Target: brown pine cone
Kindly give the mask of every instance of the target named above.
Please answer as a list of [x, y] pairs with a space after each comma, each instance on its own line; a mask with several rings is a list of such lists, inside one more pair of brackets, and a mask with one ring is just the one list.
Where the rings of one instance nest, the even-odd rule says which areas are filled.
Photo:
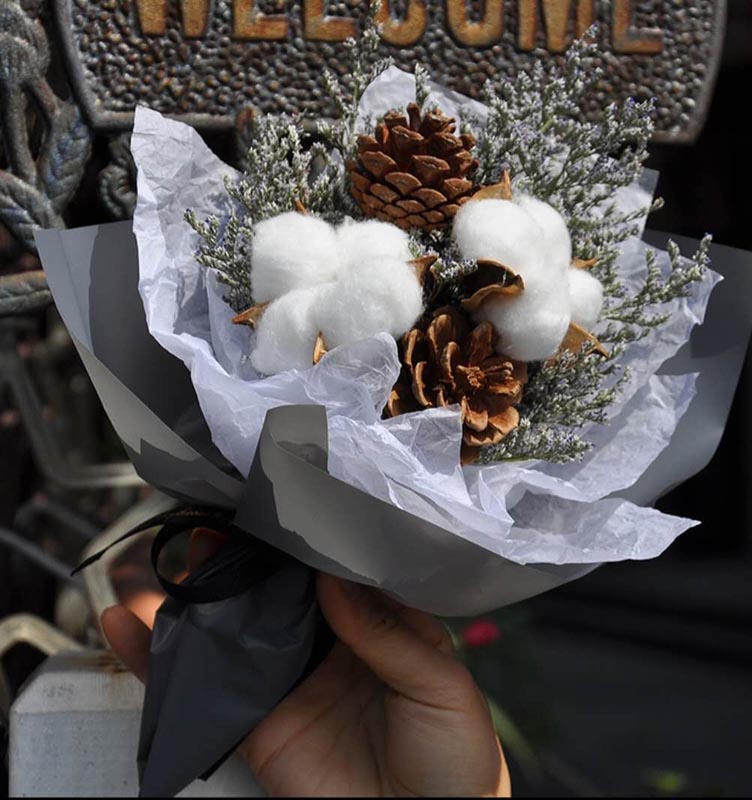
[[385, 410], [386, 417], [432, 407], [444, 407], [459, 403], [462, 412], [464, 428], [462, 454], [463, 464], [476, 460], [481, 447], [498, 443], [518, 425], [520, 415], [515, 407], [521, 400], [523, 388], [527, 378], [526, 365], [496, 354], [494, 348], [496, 334], [490, 322], [483, 322], [475, 327], [458, 308], [445, 307], [435, 311], [427, 325], [414, 328], [404, 335], [400, 343], [400, 352], [403, 368], [399, 382], [393, 389]]
[[395, 111], [389, 112], [377, 126], [373, 136], [361, 135], [358, 139], [358, 155], [356, 163], [348, 163], [353, 196], [366, 215], [390, 222], [404, 229], [416, 227], [428, 231], [448, 225], [461, 205], [472, 197], [478, 187], [471, 178], [478, 166], [478, 161], [470, 154], [477, 140], [470, 134], [454, 135], [455, 121], [437, 109], [423, 113], [417, 104], [411, 102], [405, 114]]

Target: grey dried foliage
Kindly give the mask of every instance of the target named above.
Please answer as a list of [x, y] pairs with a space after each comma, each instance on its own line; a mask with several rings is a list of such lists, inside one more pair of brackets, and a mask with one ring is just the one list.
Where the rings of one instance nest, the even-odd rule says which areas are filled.
[[[569, 225], [575, 258], [598, 259], [594, 272], [604, 285], [605, 305], [598, 336], [610, 348], [608, 359], [587, 351], [564, 353], [549, 362], [530, 365], [518, 428], [497, 445], [485, 449], [480, 461], [527, 460], [569, 461], [579, 459], [590, 447], [582, 427], [608, 422], [608, 412], [629, 375], [618, 361], [627, 346], [667, 320], [670, 305], [706, 275], [710, 238], [706, 236], [693, 258], [682, 258], [675, 244], [669, 246], [668, 270], [662, 270], [653, 252], [647, 251], [644, 279], [636, 289], [629, 289], [619, 277], [616, 265], [624, 241], [639, 234], [638, 220], [661, 203], [628, 212], [619, 211], [613, 194], [640, 179], [653, 126], [653, 103], [632, 101], [607, 107], [598, 122], [583, 122], [579, 108], [600, 78], [594, 37], [587, 35], [572, 46], [561, 69], [538, 66], [514, 80], [488, 80], [483, 97], [491, 112], [477, 144], [480, 183], [497, 183], [504, 169], [511, 170], [514, 190], [527, 192], [557, 207]], [[340, 117], [333, 122], [318, 123], [318, 130], [329, 148], [304, 146], [299, 119], [258, 118], [243, 175], [239, 182], [227, 184], [232, 209], [200, 221], [190, 210], [186, 218], [202, 239], [196, 258], [202, 265], [214, 269], [228, 288], [227, 301], [238, 311], [252, 304], [249, 266], [254, 222], [294, 208], [296, 201], [330, 221], [361, 215], [350, 198], [345, 162], [352, 157], [356, 143], [358, 104], [368, 84], [391, 64], [377, 58], [378, 28], [373, 15], [360, 39], [346, 43], [350, 69], [342, 79], [328, 73], [327, 85]], [[439, 289], [451, 300], [460, 278], [476, 268], [474, 262], [462, 259], [448, 234], [414, 234], [410, 243], [416, 256], [431, 250], [440, 256], [433, 269]], [[424, 104], [429, 92], [429, 74], [420, 64], [416, 68], [416, 102]], [[463, 127], [473, 122], [464, 117]]]

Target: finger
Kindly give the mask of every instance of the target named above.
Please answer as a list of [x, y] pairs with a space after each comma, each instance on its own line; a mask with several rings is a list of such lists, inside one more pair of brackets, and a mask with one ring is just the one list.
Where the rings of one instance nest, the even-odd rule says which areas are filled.
[[165, 594], [151, 590], [143, 590], [122, 598], [121, 599], [122, 606], [130, 611], [150, 629], [153, 628], [156, 614], [165, 599]]
[[352, 693], [360, 675], [367, 674], [366, 668], [343, 643], [337, 642], [327, 656], [308, 677], [280, 702], [268, 716], [264, 718], [239, 747], [240, 754], [245, 758], [256, 778], [263, 784], [264, 774], [277, 755], [283, 751], [288, 743], [295, 739], [309, 727], [312, 720], [321, 720], [332, 713], [332, 709], [338, 705], [341, 709], [345, 698], [353, 699]]
[[454, 647], [450, 635], [442, 623], [430, 614], [406, 606], [386, 595], [382, 595], [384, 600], [404, 623], [416, 633], [420, 638], [433, 647], [448, 655], [454, 655]]
[[192, 572], [199, 567], [219, 552], [226, 541], [226, 537], [218, 532], [208, 528], [197, 528], [192, 531], [188, 551], [187, 563], [188, 571]]
[[120, 606], [112, 606], [104, 611], [101, 617], [102, 629], [112, 649], [131, 672], [141, 681], [145, 682], [147, 674], [149, 651], [151, 633], [148, 627], [130, 611]]
[[319, 603], [323, 613], [335, 634], [383, 681], [396, 691], [420, 702], [448, 707], [461, 706], [467, 699], [473, 683], [468, 673], [455, 659], [428, 643], [403, 621], [379, 591], [320, 573], [318, 584]]

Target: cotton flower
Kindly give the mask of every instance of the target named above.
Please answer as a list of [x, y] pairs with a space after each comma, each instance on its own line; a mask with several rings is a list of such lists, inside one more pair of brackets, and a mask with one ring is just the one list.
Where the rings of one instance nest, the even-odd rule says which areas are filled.
[[251, 286], [254, 299], [259, 303], [275, 300], [291, 290], [318, 285], [334, 280], [341, 268], [340, 249], [334, 227], [314, 216], [295, 212], [286, 212], [258, 223], [255, 227], [251, 259]]
[[314, 345], [319, 331], [317, 319], [317, 307], [323, 292], [327, 285], [293, 290], [274, 300], [264, 312], [256, 326], [255, 346], [251, 356], [251, 363], [258, 372], [269, 375], [291, 369], [305, 369], [312, 366]]
[[557, 211], [543, 202], [523, 195], [515, 201], [492, 199], [467, 202], [459, 211], [455, 219], [453, 235], [464, 258], [497, 260], [522, 276], [525, 290], [514, 296], [490, 296], [475, 313], [476, 321], [489, 320], [498, 333], [497, 350], [510, 357], [524, 361], [544, 360], [556, 354], [571, 322], [571, 305], [567, 272], [571, 259], [571, 242], [563, 219]]
[[453, 236], [464, 258], [471, 259], [495, 259], [521, 275], [526, 283], [538, 277], [542, 279], [549, 273], [545, 259], [546, 249], [542, 245], [545, 233], [534, 217], [516, 204], [506, 200], [490, 199], [469, 202], [463, 205], [456, 215], [453, 228]]
[[535, 220], [542, 231], [546, 249], [545, 261], [548, 266], [560, 273], [564, 272], [570, 265], [572, 257], [572, 251], [571, 240], [565, 220], [557, 210], [547, 203], [528, 195], [522, 194], [514, 197], [513, 202]]
[[405, 262], [411, 259], [408, 234], [393, 224], [375, 220], [361, 222], [348, 221], [337, 227], [337, 238], [340, 256], [345, 271], [353, 268], [357, 268], [359, 264], [376, 256], [388, 257]]
[[493, 324], [498, 334], [497, 351], [519, 361], [537, 361], [547, 359], [556, 353], [568, 329], [571, 319], [571, 307], [567, 284], [563, 281], [544, 291], [538, 288], [526, 289], [517, 296], [492, 296], [485, 301], [474, 316], [477, 321], [488, 320]]
[[[321, 220], [294, 213], [286, 213], [260, 223], [256, 229], [253, 258], [254, 299], [258, 302], [274, 301], [264, 311], [258, 324], [251, 362], [260, 373], [272, 374], [289, 369], [304, 369], [311, 366], [315, 340], [321, 332], [328, 348], [351, 343], [385, 331], [398, 338], [411, 327], [423, 311], [423, 289], [412, 266], [408, 235], [394, 225], [378, 221], [348, 222], [336, 229]], [[261, 294], [257, 285], [259, 273], [262, 281]]]
[[567, 276], [571, 307], [572, 321], [577, 323], [587, 330], [592, 330], [600, 316], [603, 304], [603, 288], [600, 281], [583, 269], [570, 268], [567, 272]]
[[380, 254], [359, 262], [337, 281], [324, 287], [316, 309], [318, 324], [328, 347], [334, 347], [367, 338], [381, 332], [387, 332], [396, 338], [406, 332], [423, 312], [423, 292], [415, 272], [408, 262]]

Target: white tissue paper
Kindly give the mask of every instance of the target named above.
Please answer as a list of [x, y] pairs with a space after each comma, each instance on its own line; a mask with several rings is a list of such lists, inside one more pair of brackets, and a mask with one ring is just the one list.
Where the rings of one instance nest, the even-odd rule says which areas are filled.
[[[201, 216], [221, 212], [226, 203], [223, 180], [235, 172], [217, 159], [192, 128], [140, 107], [136, 112], [132, 148], [138, 168], [138, 205], [133, 225], [139, 248], [141, 294], [152, 336], [188, 366], [201, 408], [218, 449], [243, 474], [247, 474], [267, 409], [284, 404], [317, 403], [327, 407], [329, 430], [329, 472], [338, 478], [439, 525], [454, 534], [519, 564], [584, 564], [655, 557], [694, 522], [635, 505], [613, 495], [633, 485], [668, 444], [693, 395], [695, 375], [655, 375], [658, 368], [686, 342], [694, 325], [702, 321], [710, 293], [720, 277], [712, 273], [686, 298], [672, 303], [670, 322], [629, 347], [623, 361], [631, 370], [630, 380], [607, 425], [593, 427], [584, 433], [597, 445], [578, 463], [557, 465], [539, 461], [460, 467], [461, 420], [457, 409], [434, 409], [381, 421], [381, 411], [400, 370], [395, 340], [386, 333], [331, 350], [316, 367], [260, 378], [250, 362], [252, 332], [228, 323], [233, 313], [222, 301], [222, 285], [193, 258], [198, 240], [182, 218], [187, 207]], [[366, 93], [361, 112], [362, 119], [408, 103], [414, 95], [414, 77], [391, 68]], [[619, 261], [619, 270], [628, 283], [644, 271], [644, 244], [636, 239], [629, 241]], [[448, 114], [465, 104], [481, 119], [485, 113], [482, 105], [434, 86], [435, 97]], [[653, 174], [640, 185], [618, 194], [617, 202], [631, 208], [648, 203]]]

